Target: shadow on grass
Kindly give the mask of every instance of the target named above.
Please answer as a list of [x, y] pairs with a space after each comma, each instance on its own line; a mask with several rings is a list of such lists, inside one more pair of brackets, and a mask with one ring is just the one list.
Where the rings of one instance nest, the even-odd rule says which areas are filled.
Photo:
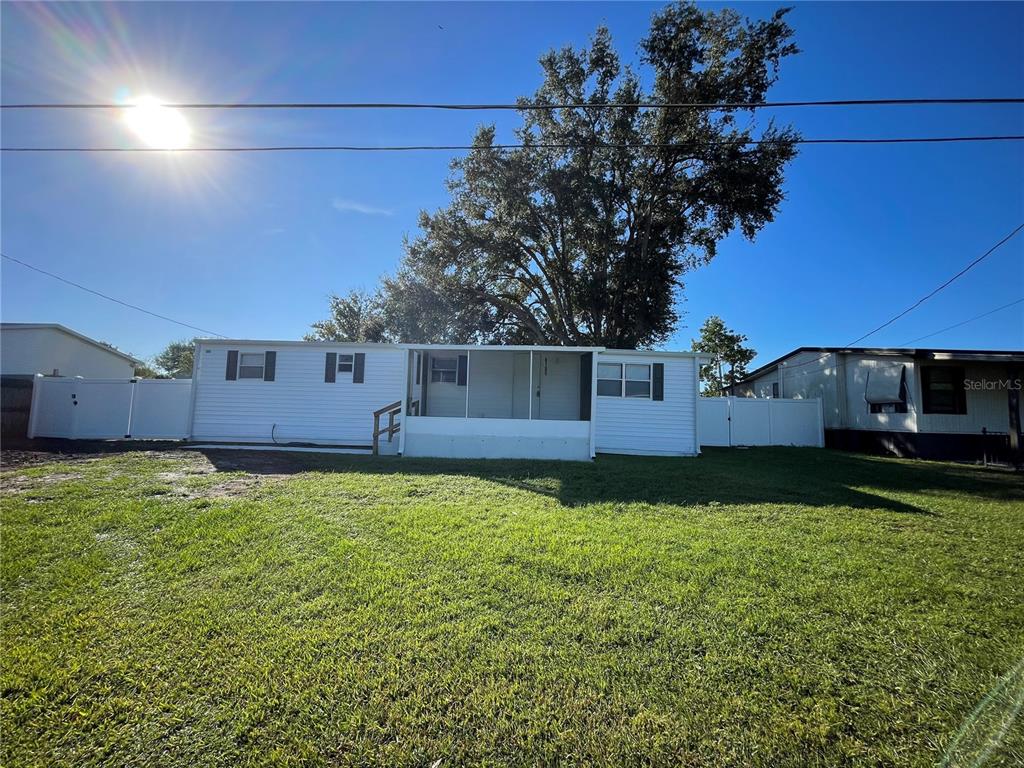
[[[697, 458], [645, 457], [601, 455], [593, 462], [563, 462], [532, 460], [476, 460], [428, 459], [228, 449], [188, 449], [205, 456], [218, 471], [239, 471], [251, 474], [292, 474], [304, 472], [467, 476], [547, 496], [569, 507], [605, 503], [641, 503], [681, 505], [724, 504], [772, 504], [888, 510], [899, 513], [928, 515], [936, 513], [921, 504], [921, 492], [956, 494], [997, 501], [1024, 501], [1024, 478], [1018, 473], [945, 463], [898, 460], [825, 449], [781, 448], [708, 448]], [[142, 450], [170, 454], [183, 453], [184, 444], [160, 442], [36, 440], [15, 446], [4, 441], [5, 468]]]
[[936, 514], [931, 510], [895, 497], [927, 491], [964, 494], [996, 500], [1024, 500], [1024, 486], [1019, 475], [946, 464], [900, 461], [820, 449], [766, 448], [758, 449], [708, 449], [698, 458], [599, 456], [595, 462], [423, 459], [209, 449], [201, 451], [218, 470], [281, 474], [307, 472], [468, 476], [548, 496], [567, 506], [607, 503], [640, 503], [686, 505], [762, 503], [882, 509], [909, 514]]

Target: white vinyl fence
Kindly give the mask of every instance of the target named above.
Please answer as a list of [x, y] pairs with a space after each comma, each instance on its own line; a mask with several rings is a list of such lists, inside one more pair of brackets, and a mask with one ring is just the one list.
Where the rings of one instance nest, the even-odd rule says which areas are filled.
[[819, 399], [748, 398], [727, 397], [711, 398], [698, 396], [698, 436], [701, 446], [824, 446], [824, 431], [822, 405]]
[[27, 437], [54, 437], [76, 439], [182, 439], [188, 437], [192, 380], [54, 378], [36, 376]]

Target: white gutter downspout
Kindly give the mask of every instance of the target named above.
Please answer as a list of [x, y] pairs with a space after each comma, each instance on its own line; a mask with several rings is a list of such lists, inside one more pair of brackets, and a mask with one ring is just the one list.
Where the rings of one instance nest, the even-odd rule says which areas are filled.
[[534, 353], [531, 349], [530, 353], [529, 364], [529, 401], [528, 420], [532, 420], [532, 407], [534, 396], [533, 369], [533, 361]]
[[701, 446], [699, 440], [699, 427], [698, 423], [699, 413], [700, 383], [700, 371], [703, 359], [699, 355], [693, 357], [694, 369], [694, 391], [695, 395], [694, 404], [694, 417], [693, 421], [694, 425], [694, 446], [696, 455], [701, 455]]
[[467, 361], [465, 403], [465, 418], [469, 419], [470, 393], [470, 362], [471, 350], [467, 349], [466, 352]]
[[599, 362], [599, 357], [603, 349], [595, 348], [592, 354], [591, 406], [590, 423], [590, 456], [592, 459], [596, 458], [596, 427], [598, 402], [597, 393], [597, 374]]
[[404, 455], [404, 451], [406, 438], [409, 403], [410, 377], [409, 364], [410, 359], [414, 353], [408, 349], [404, 349], [403, 374], [403, 389], [401, 411], [401, 418], [399, 434], [399, 443], [398, 452], [399, 456]]

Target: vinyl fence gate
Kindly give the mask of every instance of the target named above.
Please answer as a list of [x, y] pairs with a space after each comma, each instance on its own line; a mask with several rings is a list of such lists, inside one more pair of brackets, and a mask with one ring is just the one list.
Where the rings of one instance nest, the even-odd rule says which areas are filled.
[[53, 437], [75, 439], [183, 439], [189, 437], [189, 417], [192, 389], [192, 380], [113, 379], [53, 378], [39, 375], [35, 378], [27, 437]]
[[820, 399], [751, 398], [736, 397], [698, 397], [698, 438], [701, 446], [824, 446], [824, 430], [822, 404]]

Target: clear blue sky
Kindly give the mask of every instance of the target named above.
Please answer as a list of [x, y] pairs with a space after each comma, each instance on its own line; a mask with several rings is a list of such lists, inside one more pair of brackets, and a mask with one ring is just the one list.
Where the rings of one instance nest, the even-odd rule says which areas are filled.
[[[102, 291], [231, 337], [298, 338], [326, 312], [327, 293], [372, 286], [401, 257], [403, 236], [416, 234], [417, 211], [444, 205], [448, 155], [412, 154], [167, 156], [3, 155], [2, 244], [4, 252]], [[2, 101], [110, 101], [126, 93], [148, 93], [170, 101], [310, 100], [495, 102], [534, 92], [540, 78], [537, 56], [551, 47], [583, 44], [599, 23], [607, 23], [624, 58], [633, 59], [656, 4], [177, 4], [18, 5], [2, 4]], [[713, 264], [687, 276], [684, 323], [670, 347], [685, 347], [709, 313], [748, 335], [761, 363], [798, 345], [843, 345], [932, 289], [1024, 220], [1024, 143], [804, 148], [788, 170], [783, 210], [752, 244], [736, 236], [723, 244]], [[806, 3], [790, 15], [802, 53], [786, 62], [772, 99], [1024, 96], [1024, 4], [926, 4]], [[317, 112], [190, 112], [196, 143], [466, 143], [480, 122], [495, 119], [506, 138], [516, 116], [478, 113]], [[189, 331], [122, 308], [4, 261], [2, 269], [3, 320], [58, 322], [148, 357]], [[1024, 133], [1024, 108], [1013, 106], [779, 110], [808, 137]], [[934, 299], [867, 343], [892, 346], [1024, 297], [1024, 234]], [[130, 145], [115, 114], [3, 114], [3, 145]], [[1024, 304], [922, 343], [931, 347], [1024, 348]], [[773, 4], [740, 4], [740, 11], [754, 17], [771, 14]]]

